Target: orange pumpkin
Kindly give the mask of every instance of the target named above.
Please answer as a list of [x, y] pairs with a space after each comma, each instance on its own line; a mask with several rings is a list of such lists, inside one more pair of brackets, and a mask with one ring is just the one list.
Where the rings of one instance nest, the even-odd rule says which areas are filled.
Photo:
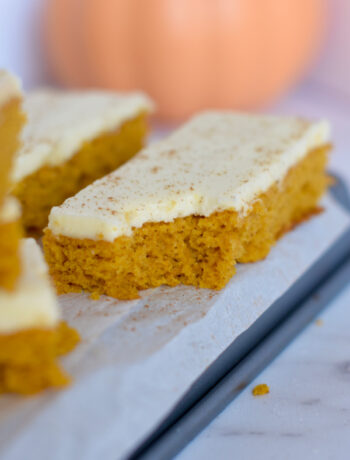
[[67, 86], [98, 86], [122, 90], [141, 89], [150, 94], [157, 102], [159, 116], [168, 119], [177, 119], [185, 117], [196, 111], [209, 107], [245, 109], [258, 108], [272, 101], [282, 94], [301, 77], [319, 45], [324, 27], [325, 0], [58, 0], [50, 0], [47, 13], [47, 39], [51, 60], [58, 79]]

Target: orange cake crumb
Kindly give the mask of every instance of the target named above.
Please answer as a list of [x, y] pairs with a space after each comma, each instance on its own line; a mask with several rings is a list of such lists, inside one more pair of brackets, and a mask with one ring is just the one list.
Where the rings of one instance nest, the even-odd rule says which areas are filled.
[[60, 204], [68, 197], [73, 195], [90, 183], [122, 165], [140, 150], [143, 146], [148, 129], [147, 115], [143, 113], [125, 122], [114, 131], [107, 132], [90, 141], [86, 141], [75, 155], [63, 163], [57, 166], [46, 165], [19, 181], [15, 186], [12, 193], [18, 198], [22, 205], [23, 213], [22, 222], [28, 234], [38, 235], [47, 224], [48, 216], [52, 207]]
[[91, 299], [94, 300], [99, 300], [100, 298], [100, 294], [95, 292], [92, 292], [90, 296]]
[[7, 334], [0, 334], [0, 393], [11, 392], [23, 394], [34, 394], [48, 387], [61, 387], [67, 385], [70, 381], [68, 375], [62, 370], [57, 361], [57, 357], [65, 354], [74, 349], [76, 345], [80, 340], [78, 333], [69, 327], [65, 322], [61, 322], [55, 329], [37, 329], [23, 330], [15, 333]]
[[253, 397], [254, 396], [261, 396], [269, 393], [270, 391], [269, 386], [266, 384], [257, 384], [252, 390]]
[[82, 289], [96, 293], [109, 295], [121, 299], [137, 299], [139, 290], [163, 285], [175, 286], [181, 283], [211, 289], [222, 289], [234, 274], [236, 262], [251, 262], [263, 259], [282, 234], [315, 211], [319, 199], [327, 187], [328, 179], [325, 170], [329, 145], [325, 145], [311, 151], [291, 168], [281, 183], [276, 183], [252, 202], [249, 212], [244, 216], [231, 209], [214, 213], [208, 217], [193, 215], [177, 218], [170, 222], [146, 222], [139, 228], [134, 228], [132, 236], [121, 236], [112, 241], [74, 238], [53, 233], [47, 228], [43, 241], [45, 255], [50, 267], [50, 272], [60, 293], [78, 292]]

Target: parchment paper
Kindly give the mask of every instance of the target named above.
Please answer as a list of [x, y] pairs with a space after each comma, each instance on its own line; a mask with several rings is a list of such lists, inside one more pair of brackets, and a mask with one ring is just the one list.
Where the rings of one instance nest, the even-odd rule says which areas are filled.
[[143, 292], [140, 300], [122, 302], [106, 297], [94, 302], [82, 294], [67, 295], [60, 298], [65, 318], [81, 332], [83, 343], [64, 360], [65, 367], [74, 377], [74, 385], [61, 392], [49, 391], [37, 397], [25, 398], [10, 396], [0, 398], [0, 459], [68, 460], [73, 459], [115, 459], [124, 457], [161, 421], [201, 373], [289, 287], [350, 225], [349, 216], [328, 196], [324, 201], [325, 212], [300, 226], [282, 238], [264, 261], [253, 264], [241, 265], [227, 287], [220, 292], [181, 286], [174, 288], [163, 287]]

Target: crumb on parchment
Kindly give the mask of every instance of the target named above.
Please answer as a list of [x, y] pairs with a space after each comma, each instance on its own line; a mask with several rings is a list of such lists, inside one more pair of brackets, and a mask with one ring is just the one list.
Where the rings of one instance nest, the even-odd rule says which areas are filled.
[[96, 292], [92, 292], [90, 296], [90, 299], [93, 300], [99, 300], [100, 298], [100, 294]]

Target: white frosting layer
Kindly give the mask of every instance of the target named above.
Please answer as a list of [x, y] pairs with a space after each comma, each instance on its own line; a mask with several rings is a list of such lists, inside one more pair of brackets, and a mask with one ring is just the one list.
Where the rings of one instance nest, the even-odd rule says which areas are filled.
[[150, 99], [142, 93], [119, 93], [103, 91], [76, 91], [72, 92], [48, 90], [40, 90], [28, 94], [24, 100], [23, 108], [27, 115], [28, 121], [21, 134], [22, 146], [16, 157], [13, 175], [13, 180], [17, 182], [26, 176], [34, 172], [44, 165], [58, 165], [64, 162], [75, 154], [85, 141], [91, 140], [101, 134], [118, 128], [122, 123], [144, 111], [148, 112], [153, 110], [153, 105]]
[[6, 223], [15, 221], [19, 219], [21, 215], [21, 208], [20, 204], [17, 199], [11, 196], [7, 196], [4, 200], [3, 204], [0, 210], [0, 223]]
[[18, 78], [12, 74], [5, 70], [0, 69], [0, 106], [4, 105], [12, 99], [17, 98], [22, 96], [21, 88], [21, 84]]
[[30, 328], [46, 328], [55, 326], [60, 318], [60, 313], [54, 292], [49, 279], [46, 266], [40, 248], [32, 238], [21, 240], [21, 250], [22, 272], [15, 291], [9, 292], [0, 289], [0, 333], [11, 333]]
[[230, 209], [245, 213], [253, 200], [277, 181], [283, 180], [289, 168], [305, 156], [309, 150], [328, 142], [330, 133], [329, 125], [326, 121], [310, 122], [300, 118], [264, 116], [224, 112], [206, 112], [195, 117], [167, 138], [143, 150], [130, 161], [111, 174], [89, 186], [51, 211], [48, 227], [55, 233], [77, 238], [104, 239], [111, 242], [120, 235], [131, 235], [133, 227], [141, 227], [145, 222], [170, 221], [176, 218], [191, 215], [208, 216], [214, 212]]

